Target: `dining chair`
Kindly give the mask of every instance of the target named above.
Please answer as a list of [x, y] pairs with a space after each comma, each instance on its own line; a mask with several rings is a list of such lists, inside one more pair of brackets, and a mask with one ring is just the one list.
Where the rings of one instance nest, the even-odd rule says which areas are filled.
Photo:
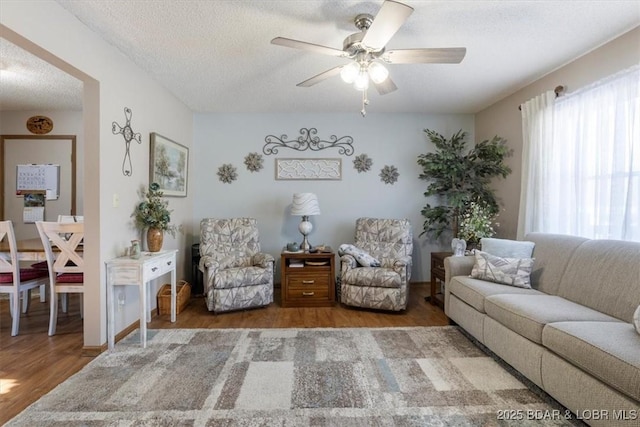
[[[84, 237], [84, 224], [80, 222], [66, 223], [37, 221], [36, 225], [44, 248], [48, 267], [49, 277], [50, 311], [49, 336], [55, 335], [57, 322], [58, 308], [58, 295], [62, 297], [62, 311], [67, 312], [69, 293], [84, 293], [84, 261], [81, 253], [78, 249]], [[81, 294], [80, 303], [80, 312], [83, 316], [83, 297]], [[58, 250], [54, 253], [54, 246]]]
[[0, 221], [0, 242], [6, 239], [8, 241], [9, 253], [0, 257], [0, 293], [8, 293], [10, 299], [9, 303], [12, 320], [11, 336], [18, 336], [21, 312], [20, 307], [20, 297], [22, 294], [22, 312], [27, 314], [31, 298], [31, 290], [47, 283], [48, 279], [48, 271], [29, 268], [20, 268], [19, 260], [14, 230], [11, 221]]
[[[58, 215], [57, 222], [62, 223], [84, 222], [84, 216], [78, 215]], [[42, 262], [37, 262], [31, 265], [31, 267], [39, 269], [48, 270], [48, 266], [47, 261], [40, 261]], [[44, 303], [46, 300], [47, 286], [45, 285], [40, 287], [40, 302]]]
[[60, 222], [64, 223], [77, 222], [83, 222], [84, 218], [83, 216], [79, 215], [58, 215], [58, 217], [57, 221]]

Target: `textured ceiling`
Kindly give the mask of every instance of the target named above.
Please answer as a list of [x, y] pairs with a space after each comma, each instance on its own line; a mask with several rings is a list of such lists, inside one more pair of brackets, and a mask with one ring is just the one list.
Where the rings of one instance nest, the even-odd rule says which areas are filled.
[[[352, 21], [358, 13], [377, 13], [383, 1], [340, 1], [318, 0], [294, 1], [241, 0], [231, 1], [90, 1], [56, 0], [67, 10], [130, 58], [196, 112], [354, 112], [360, 109], [361, 95], [336, 76], [309, 88], [299, 88], [296, 84], [348, 60], [269, 44], [272, 38], [281, 36], [341, 49], [344, 38], [357, 31]], [[387, 49], [434, 47], [467, 47], [467, 55], [461, 64], [388, 65], [398, 90], [385, 96], [369, 90], [370, 112], [474, 113], [640, 24], [640, 0], [536, 1], [418, 1], [405, 0], [415, 11], [387, 45]], [[44, 84], [29, 97], [45, 97], [50, 89], [62, 87], [61, 82], [47, 83], [47, 76], [42, 76]], [[11, 104], [6, 98], [4, 77], [0, 101], [4, 110]], [[69, 92], [78, 90], [77, 82], [72, 82]], [[52, 97], [63, 99], [58, 92]]]
[[49, 110], [82, 110], [82, 82], [4, 39], [0, 37], [0, 111]]

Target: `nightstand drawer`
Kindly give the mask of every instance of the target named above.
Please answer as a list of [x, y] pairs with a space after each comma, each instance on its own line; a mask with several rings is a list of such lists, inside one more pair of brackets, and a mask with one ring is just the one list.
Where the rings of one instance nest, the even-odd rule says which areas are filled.
[[319, 276], [311, 275], [289, 275], [287, 278], [288, 287], [293, 288], [298, 288], [302, 289], [312, 287], [321, 287], [328, 288], [330, 280], [328, 275]]
[[329, 290], [327, 286], [324, 287], [310, 286], [306, 288], [287, 288], [286, 295], [286, 299], [292, 301], [297, 300], [295, 301], [304, 300], [329, 301]]

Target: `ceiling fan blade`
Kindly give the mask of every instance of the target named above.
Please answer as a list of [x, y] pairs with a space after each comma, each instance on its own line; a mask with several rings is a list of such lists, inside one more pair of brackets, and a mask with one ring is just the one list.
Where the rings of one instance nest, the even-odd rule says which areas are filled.
[[271, 40], [272, 44], [304, 50], [311, 51], [322, 54], [340, 57], [348, 56], [348, 54], [344, 51], [325, 46], [315, 44], [292, 39], [281, 37], [277, 37]]
[[433, 48], [411, 49], [404, 49], [388, 51], [382, 57], [383, 60], [392, 64], [434, 63], [460, 63], [466, 55], [466, 48], [461, 47], [457, 48]]
[[398, 89], [397, 88], [397, 87], [390, 77], [387, 77], [382, 83], [378, 84], [374, 82], [372, 82], [376, 89], [380, 95], [384, 95], [392, 92]]
[[309, 87], [327, 79], [334, 76], [339, 74], [343, 67], [342, 65], [330, 69], [317, 75], [310, 78], [302, 82], [297, 84], [296, 86], [301, 87]]
[[392, 0], [386, 0], [383, 4], [363, 38], [362, 43], [369, 48], [376, 50], [381, 50], [405, 22], [414, 10], [412, 7]]

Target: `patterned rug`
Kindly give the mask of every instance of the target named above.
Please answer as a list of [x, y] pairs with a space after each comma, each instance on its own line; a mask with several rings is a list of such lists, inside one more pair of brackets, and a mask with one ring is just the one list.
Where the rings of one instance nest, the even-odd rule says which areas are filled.
[[9, 422], [9, 426], [358, 426], [485, 426], [524, 425], [547, 426], [574, 425], [563, 418], [564, 410], [552, 401], [546, 402], [473, 344], [455, 326], [438, 327], [320, 329], [187, 329], [150, 331], [147, 349], [140, 348], [137, 332], [118, 343], [114, 351], [104, 353]]

